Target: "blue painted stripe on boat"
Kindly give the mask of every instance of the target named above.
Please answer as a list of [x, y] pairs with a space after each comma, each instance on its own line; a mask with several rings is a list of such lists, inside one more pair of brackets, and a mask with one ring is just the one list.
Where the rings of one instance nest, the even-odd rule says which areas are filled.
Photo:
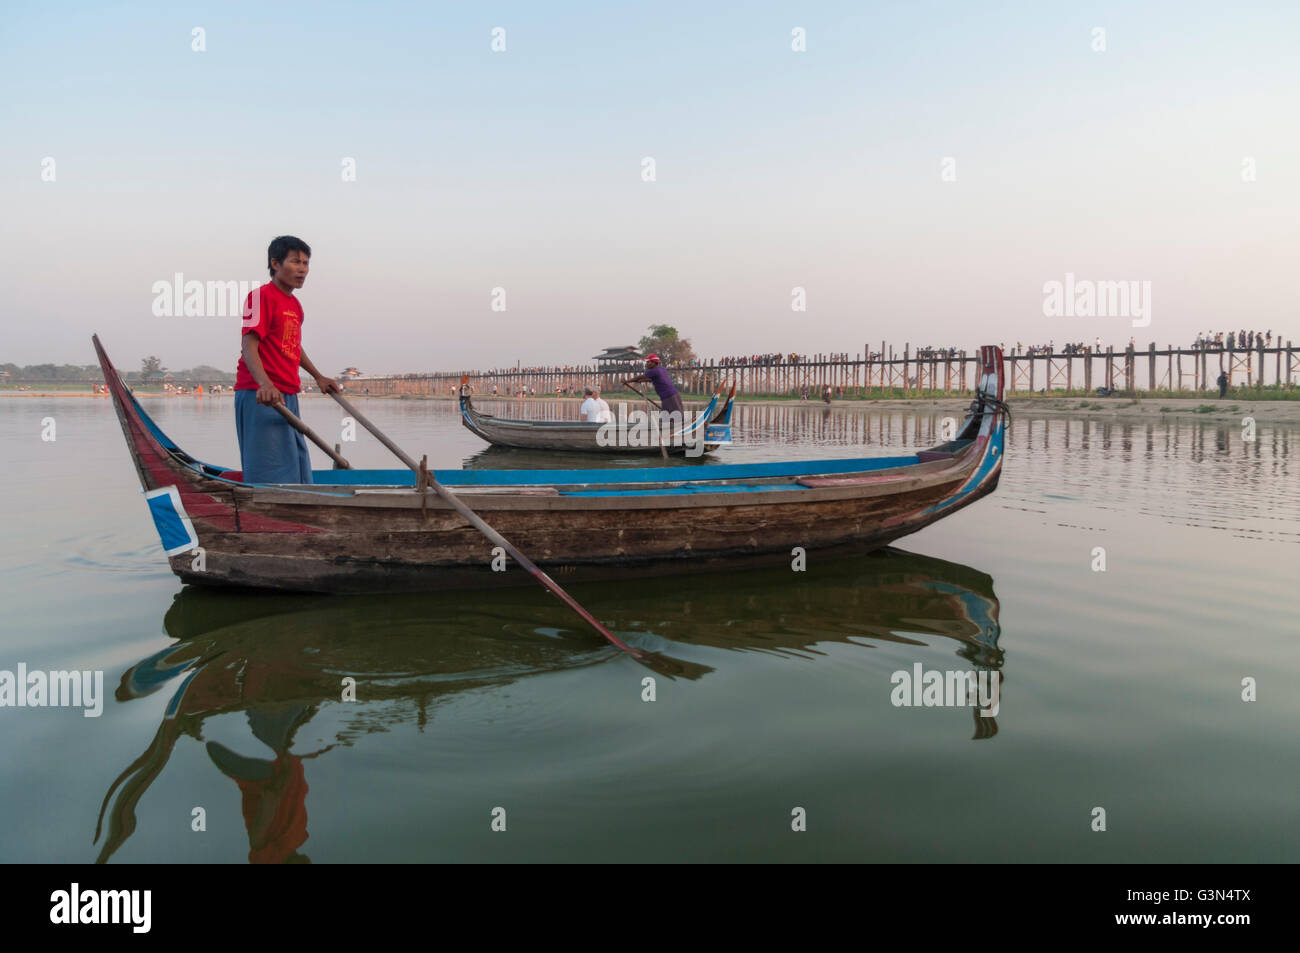
[[565, 491], [558, 495], [569, 497], [633, 497], [706, 494], [713, 493], [741, 493], [803, 491], [808, 488], [794, 484], [774, 485], [706, 486], [665, 488], [641, 490], [599, 490]]
[[953, 505], [982, 483], [1000, 461], [1003, 451], [1003, 420], [1000, 416], [991, 430], [984, 458], [976, 470], [957, 492], [926, 510], [921, 515], [928, 515], [945, 509]]
[[179, 451], [179, 447], [166, 436], [147, 413], [143, 409], [133, 394], [128, 391], [128, 395], [134, 406], [137, 413], [145, 427], [164, 448], [170, 451]]
[[[435, 479], [447, 486], [579, 485], [600, 484], [685, 482], [805, 476], [845, 473], [849, 474], [918, 464], [916, 455], [892, 457], [789, 461], [769, 463], [615, 469], [469, 470], [437, 470], [433, 472]], [[414, 486], [414, 477], [410, 470], [313, 470], [313, 479], [316, 483], [331, 485], [381, 485]]]
[[313, 484], [326, 485], [405, 486], [414, 488], [415, 478], [414, 474], [410, 469], [396, 470], [312, 470]]
[[[132, 393], [128, 390], [127, 395], [132, 403], [141, 422], [150, 433], [166, 451], [177, 453], [184, 453], [179, 446], [166, 436], [152, 419], [143, 409]], [[211, 464], [195, 459], [194, 462], [214, 470], [223, 471], [229, 468]]]
[[447, 485], [461, 486], [549, 484], [553, 485], [679, 482], [743, 479], [862, 472], [918, 463], [917, 456], [790, 461], [770, 463], [616, 469], [550, 470], [435, 470], [435, 478]]

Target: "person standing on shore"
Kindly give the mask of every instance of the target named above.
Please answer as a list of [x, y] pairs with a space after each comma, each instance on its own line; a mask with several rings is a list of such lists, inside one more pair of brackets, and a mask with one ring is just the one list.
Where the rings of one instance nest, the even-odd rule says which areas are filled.
[[1226, 396], [1229, 384], [1229, 378], [1227, 372], [1222, 370], [1216, 381], [1219, 387], [1219, 398], [1222, 399]]

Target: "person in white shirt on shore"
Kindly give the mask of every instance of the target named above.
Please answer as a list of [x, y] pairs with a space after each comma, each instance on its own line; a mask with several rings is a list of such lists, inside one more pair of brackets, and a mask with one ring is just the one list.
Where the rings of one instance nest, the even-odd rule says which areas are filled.
[[611, 422], [612, 416], [609, 405], [600, 397], [597, 389], [587, 386], [584, 390], [585, 399], [580, 409], [584, 419], [588, 422], [598, 423], [602, 424]]

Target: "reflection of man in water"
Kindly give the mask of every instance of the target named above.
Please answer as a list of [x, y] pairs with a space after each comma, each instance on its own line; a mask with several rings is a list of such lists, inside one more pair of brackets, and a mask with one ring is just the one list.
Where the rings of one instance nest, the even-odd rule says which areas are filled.
[[301, 756], [288, 753], [295, 731], [315, 714], [314, 706], [291, 705], [248, 709], [247, 717], [252, 734], [276, 753], [273, 761], [242, 756], [214, 741], [207, 742], [207, 751], [214, 764], [237, 784], [242, 794], [242, 810], [250, 844], [249, 863], [309, 863], [310, 859], [296, 851], [308, 838], [305, 800], [308, 789]]

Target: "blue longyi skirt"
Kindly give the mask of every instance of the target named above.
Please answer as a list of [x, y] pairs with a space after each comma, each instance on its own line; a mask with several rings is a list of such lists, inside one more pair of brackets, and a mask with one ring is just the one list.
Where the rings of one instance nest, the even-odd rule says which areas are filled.
[[[257, 403], [255, 390], [237, 390], [235, 394], [236, 425], [244, 482], [264, 484], [312, 484], [311, 464], [305, 437], [296, 430], [274, 408]], [[298, 394], [283, 394], [285, 407], [299, 417]]]

